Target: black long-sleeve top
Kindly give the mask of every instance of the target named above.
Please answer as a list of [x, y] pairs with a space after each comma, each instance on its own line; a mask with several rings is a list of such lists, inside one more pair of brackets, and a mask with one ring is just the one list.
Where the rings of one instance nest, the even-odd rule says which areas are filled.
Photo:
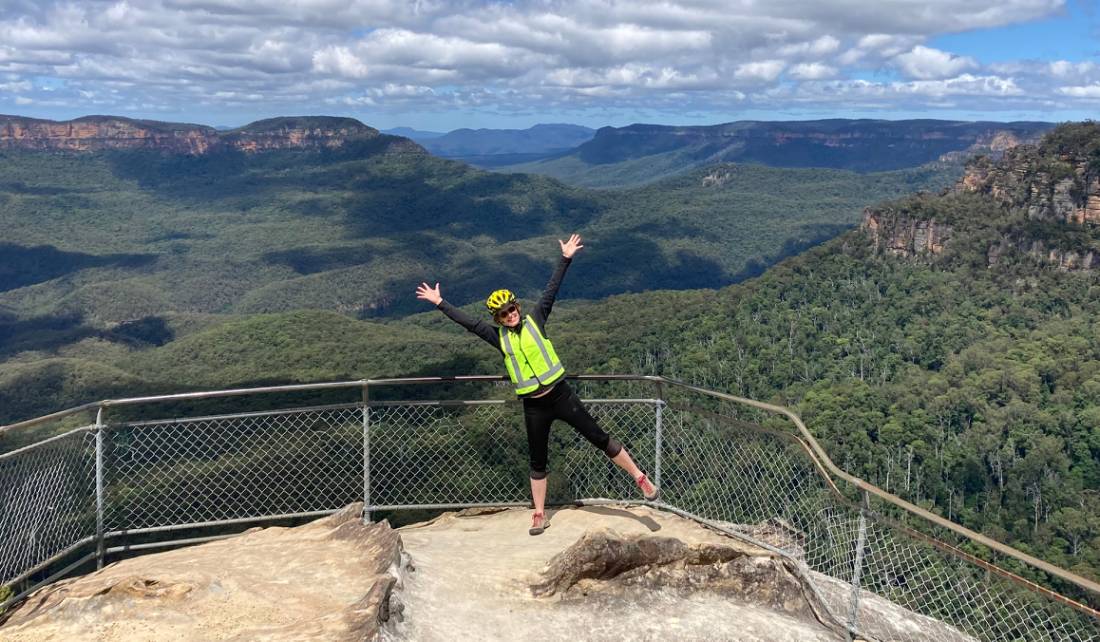
[[[529, 313], [542, 334], [548, 338], [545, 328], [545, 323], [550, 314], [563, 278], [566, 271], [572, 260], [563, 256], [557, 266], [546, 286], [535, 309]], [[436, 307], [452, 320], [483, 339], [503, 354], [500, 343], [497, 327], [481, 319], [474, 319], [445, 300], [441, 301]], [[537, 395], [545, 389], [553, 386], [546, 386], [524, 396]], [[522, 316], [521, 323], [509, 331], [518, 333], [522, 327]], [[521, 315], [526, 313], [521, 308]]]

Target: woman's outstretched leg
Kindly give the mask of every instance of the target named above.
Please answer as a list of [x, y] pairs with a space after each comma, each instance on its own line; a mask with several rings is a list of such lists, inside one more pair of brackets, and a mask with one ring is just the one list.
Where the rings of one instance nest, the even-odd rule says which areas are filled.
[[646, 499], [652, 501], [657, 499], [658, 495], [658, 490], [655, 484], [649, 480], [647, 475], [640, 470], [630, 456], [624, 446], [617, 455], [611, 458], [611, 461], [628, 473], [633, 478]]
[[[631, 475], [647, 500], [655, 500], [658, 495], [658, 489], [638, 467], [624, 447], [601, 428], [584, 406], [574, 391], [570, 387], [556, 404], [557, 417], [572, 425], [583, 437], [606, 454], [618, 466]], [[568, 385], [563, 382], [562, 386]]]

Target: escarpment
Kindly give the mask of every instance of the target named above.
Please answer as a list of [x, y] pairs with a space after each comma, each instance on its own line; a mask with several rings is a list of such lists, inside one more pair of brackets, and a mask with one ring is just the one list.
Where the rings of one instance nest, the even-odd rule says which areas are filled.
[[955, 191], [985, 194], [1004, 205], [1025, 210], [1029, 219], [1056, 221], [1074, 224], [1100, 224], [1100, 127], [1093, 122], [1061, 126], [1038, 145], [1021, 145], [1006, 151], [1000, 163], [984, 157], [969, 165]]
[[873, 252], [913, 259], [936, 261], [958, 242], [962, 252], [982, 251], [988, 268], [1011, 262], [1010, 257], [1025, 257], [1047, 267], [1065, 271], [1093, 270], [1100, 266], [1100, 126], [1093, 122], [1060, 126], [1038, 144], [1011, 146], [998, 162], [983, 156], [971, 162], [954, 188], [939, 196], [924, 195], [865, 209], [860, 228]]
[[62, 122], [21, 117], [0, 115], [0, 149], [72, 152], [91, 152], [109, 150], [150, 150], [177, 154], [202, 155], [218, 151], [236, 151], [248, 153], [287, 149], [336, 149], [353, 142], [375, 142], [388, 151], [427, 153], [420, 146], [404, 138], [388, 136], [354, 119], [331, 117], [284, 117], [258, 121], [237, 129], [222, 131], [203, 125], [137, 120], [113, 116], [90, 116]]
[[861, 229], [869, 236], [874, 251], [908, 258], [928, 254], [936, 255], [942, 253], [945, 245], [953, 235], [953, 227], [942, 221], [938, 221], [934, 218], [924, 218], [903, 208], [887, 207], [865, 208]]

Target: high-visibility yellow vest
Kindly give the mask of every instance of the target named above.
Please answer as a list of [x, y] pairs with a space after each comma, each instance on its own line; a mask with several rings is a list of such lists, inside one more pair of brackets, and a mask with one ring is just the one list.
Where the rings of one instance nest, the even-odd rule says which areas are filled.
[[563, 365], [557, 356], [552, 344], [540, 331], [531, 316], [527, 315], [524, 319], [519, 332], [515, 333], [504, 327], [498, 329], [501, 348], [504, 354], [505, 366], [511, 380], [515, 386], [517, 396], [535, 391], [542, 385], [547, 385], [561, 378], [565, 373]]

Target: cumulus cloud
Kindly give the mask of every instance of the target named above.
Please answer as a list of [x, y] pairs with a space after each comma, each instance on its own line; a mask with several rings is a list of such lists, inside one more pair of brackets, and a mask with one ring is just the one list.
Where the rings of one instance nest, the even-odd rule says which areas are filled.
[[1100, 83], [1084, 86], [1071, 86], [1061, 87], [1057, 90], [1060, 94], [1077, 98], [1100, 99]]
[[894, 57], [894, 62], [900, 69], [904, 73], [910, 77], [920, 79], [932, 79], [953, 77], [963, 71], [978, 67], [977, 63], [973, 58], [958, 56], [936, 49], [918, 45], [908, 52]]
[[824, 35], [819, 38], [809, 41], [790, 44], [782, 46], [777, 49], [778, 54], [785, 57], [808, 56], [816, 59], [834, 52], [840, 47], [840, 40], [830, 35]]
[[916, 94], [935, 97], [950, 96], [1022, 96], [1024, 92], [1013, 79], [994, 76], [976, 76], [969, 74], [963, 74], [954, 78], [937, 80], [921, 80], [904, 83], [893, 83], [889, 85], [890, 90], [900, 93]]
[[766, 60], [768, 61], [751, 62], [742, 64], [737, 67], [734, 73], [734, 77], [742, 80], [771, 81], [777, 78], [785, 67], [785, 63], [779, 60]]
[[[94, 103], [97, 111], [137, 106], [155, 111], [177, 109], [182, 105], [265, 105], [269, 111], [300, 111], [320, 104], [375, 111], [393, 106], [434, 110], [487, 106], [500, 110], [639, 106], [682, 111], [685, 107], [722, 110], [731, 102], [770, 107], [801, 100], [868, 101], [886, 108], [902, 99], [910, 109], [945, 96], [1017, 101], [1039, 86], [1049, 95], [1086, 99], [1098, 72], [1092, 63], [1062, 61], [1022, 63], [1015, 69], [979, 65], [976, 60], [927, 46], [929, 39], [938, 34], [1010, 25], [1060, 11], [1066, 0], [853, 0], [770, 0], [766, 3], [732, 3], [720, 0], [667, 0], [660, 3], [628, 3], [611, 0], [145, 0], [42, 0], [0, 3], [0, 105], [66, 101], [75, 110]], [[893, 68], [905, 76], [905, 82], [884, 83], [856, 82], [851, 78]], [[1047, 86], [1051, 77], [1061, 78], [1059, 91]]]
[[791, 77], [801, 80], [816, 80], [832, 78], [837, 75], [839, 70], [835, 67], [820, 63], [801, 63], [792, 67], [788, 73]]
[[1100, 68], [1097, 64], [1090, 61], [1076, 62], [1061, 60], [1049, 62], [1047, 67], [1052, 75], [1062, 78], [1071, 77], [1079, 77], [1086, 76], [1096, 71]]

